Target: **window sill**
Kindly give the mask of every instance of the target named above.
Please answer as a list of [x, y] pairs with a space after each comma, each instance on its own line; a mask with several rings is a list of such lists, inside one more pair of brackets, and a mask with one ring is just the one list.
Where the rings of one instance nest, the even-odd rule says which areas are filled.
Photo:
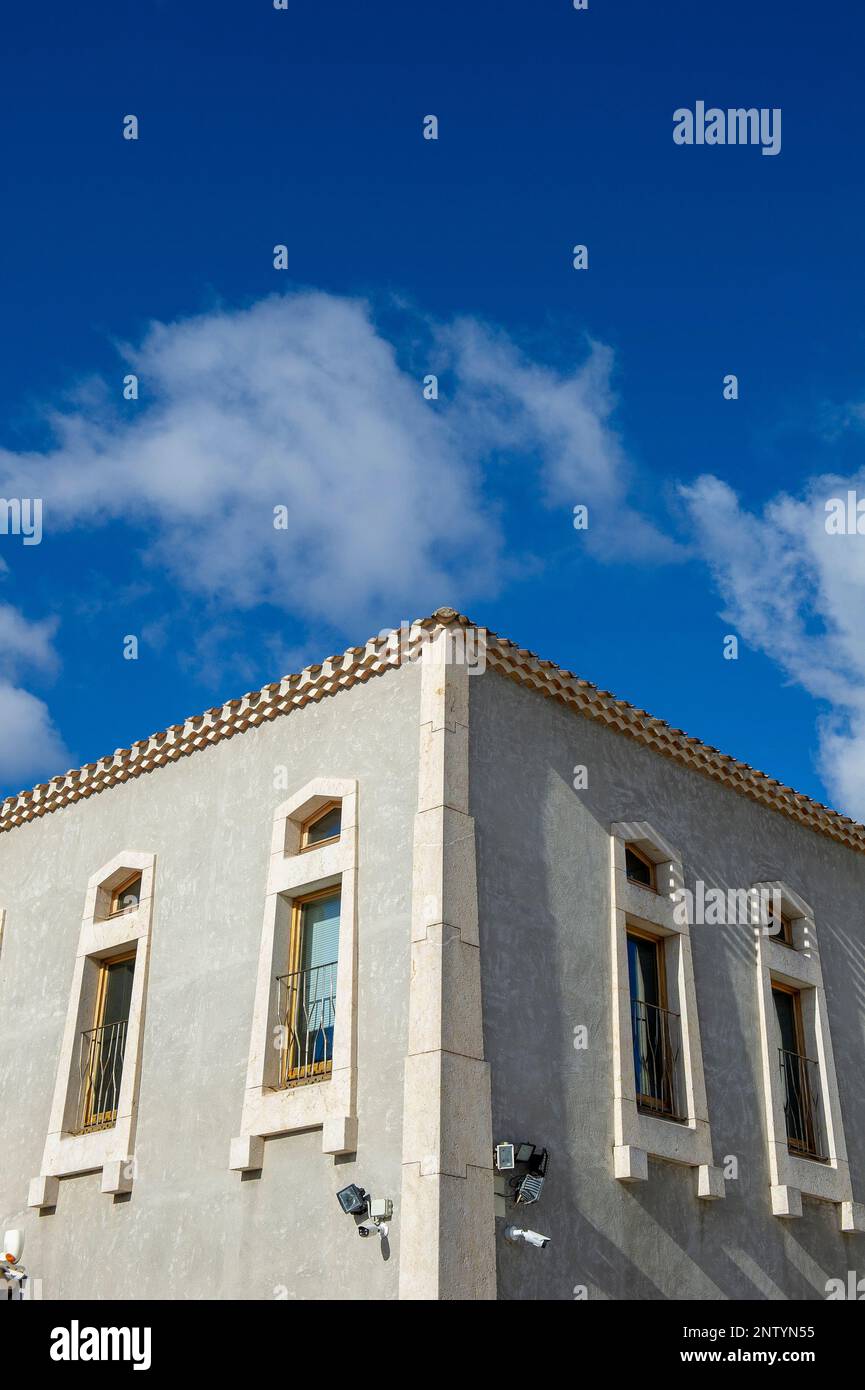
[[290, 1079], [284, 1082], [267, 1087], [266, 1089], [275, 1093], [280, 1093], [294, 1091], [309, 1086], [329, 1082], [332, 1077], [332, 1070], [328, 1072], [304, 1078]]
[[628, 883], [637, 887], [656, 896], [661, 896], [657, 888], [651, 885], [644, 884], [638, 880], [633, 878], [629, 875], [626, 875]]
[[830, 1164], [830, 1160], [829, 1156], [822, 1156], [792, 1147], [788, 1145], [788, 1152], [791, 1157], [795, 1159], [799, 1159], [824, 1166]]
[[681, 1126], [686, 1126], [690, 1123], [687, 1116], [678, 1116], [660, 1111], [648, 1106], [643, 1105], [637, 1102], [637, 1111], [639, 1115], [649, 1118], [654, 1119]]

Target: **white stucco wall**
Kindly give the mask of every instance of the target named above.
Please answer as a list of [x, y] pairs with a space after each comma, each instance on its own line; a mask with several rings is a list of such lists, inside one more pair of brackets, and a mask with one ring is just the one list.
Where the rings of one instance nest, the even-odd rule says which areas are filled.
[[[334, 1193], [352, 1180], [397, 1200], [400, 1186], [404, 1058], [406, 1054], [413, 821], [417, 800], [418, 667], [407, 665], [0, 836], [0, 905], [7, 913], [0, 972], [0, 1222], [26, 1231], [26, 1264], [47, 1298], [396, 1297], [400, 1223], [395, 1219], [389, 1248], [357, 1238], [354, 1222], [341, 1213]], [[269, 1139], [260, 1177], [228, 1170], [229, 1140], [239, 1131], [274, 810], [296, 788], [321, 775], [358, 779], [358, 1148], [356, 1158], [323, 1155], [320, 1131]], [[28, 1183], [39, 1171], [88, 880], [94, 870], [124, 848], [156, 853], [155, 894], [136, 1145], [137, 1174], [131, 1195], [104, 1195], [96, 1173], [62, 1180], [55, 1210], [41, 1214], [26, 1209]], [[288, 780], [275, 787], [275, 769], [285, 766]]]

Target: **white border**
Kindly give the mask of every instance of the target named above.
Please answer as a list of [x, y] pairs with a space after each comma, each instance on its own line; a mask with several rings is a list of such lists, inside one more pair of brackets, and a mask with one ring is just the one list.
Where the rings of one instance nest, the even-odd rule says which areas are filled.
[[[357, 1150], [357, 922], [356, 899], [357, 861], [357, 780], [320, 777], [309, 782], [275, 810], [246, 1081], [239, 1134], [231, 1140], [229, 1168], [242, 1172], [262, 1169], [265, 1138], [321, 1127], [323, 1153], [341, 1154]], [[292, 899], [337, 884], [342, 889], [332, 1072], [327, 1079], [290, 1089], [273, 1089], [278, 1050], [274, 1044], [277, 1025], [274, 981], [287, 940]], [[329, 801], [341, 801], [341, 832], [337, 841], [301, 851], [301, 826]]]
[[[698, 1168], [697, 1195], [705, 1200], [725, 1197], [724, 1172], [714, 1164], [706, 1094], [688, 923], [676, 921], [673, 896], [683, 885], [681, 857], [648, 822], [611, 824], [611, 931], [613, 1007], [614, 1176], [623, 1182], [648, 1180], [648, 1155]], [[665, 960], [671, 1008], [680, 1015], [683, 1076], [687, 1119], [677, 1122], [641, 1113], [637, 1107], [634, 1067], [627, 943], [627, 924], [647, 928], [664, 940]], [[658, 893], [631, 882], [626, 875], [626, 844], [634, 844], [655, 864]]]
[[[61, 1177], [92, 1171], [102, 1172], [101, 1191], [113, 1194], [131, 1191], [134, 1173], [134, 1144], [142, 1052], [143, 1030], [154, 898], [155, 854], [126, 850], [116, 855], [91, 876], [88, 885], [47, 1134], [39, 1176], [31, 1181], [28, 1199], [29, 1207], [43, 1208], [56, 1206]], [[97, 973], [92, 964], [134, 946], [137, 950], [116, 1122], [111, 1128], [84, 1134], [74, 1134], [79, 1082], [77, 1071], [79, 1034], [92, 1025]], [[142, 873], [140, 901], [136, 907], [109, 917], [112, 893], [134, 870]]]
[[[752, 885], [758, 891], [779, 893], [785, 915], [792, 919], [794, 947], [788, 947], [758, 926], [755, 930], [763, 1095], [769, 1158], [772, 1212], [779, 1217], [794, 1218], [802, 1215], [802, 1195], [839, 1204], [842, 1231], [865, 1231], [865, 1208], [853, 1199], [831, 1036], [813, 911], [807, 903], [782, 881]], [[773, 979], [801, 990], [806, 1053], [815, 1058], [819, 1065], [823, 1119], [829, 1156], [828, 1163], [812, 1160], [790, 1153], [787, 1141], [782, 1078], [777, 1060], [780, 1038], [772, 994]]]

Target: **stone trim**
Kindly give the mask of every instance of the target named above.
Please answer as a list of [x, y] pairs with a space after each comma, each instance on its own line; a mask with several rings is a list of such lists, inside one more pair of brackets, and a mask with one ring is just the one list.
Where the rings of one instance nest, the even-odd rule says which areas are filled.
[[[262, 1169], [265, 1138], [321, 1127], [323, 1152], [333, 1154], [354, 1153], [357, 1145], [357, 825], [357, 780], [319, 777], [308, 783], [275, 809], [246, 1081], [239, 1134], [230, 1141], [229, 1168], [239, 1171], [256, 1171]], [[274, 983], [287, 947], [292, 900], [319, 889], [339, 885], [341, 892], [339, 949], [332, 1071], [327, 1079], [292, 1088], [273, 1089], [278, 1052], [274, 1045], [277, 1016]], [[329, 801], [342, 802], [340, 839], [301, 851], [302, 825]]]
[[[788, 1219], [802, 1216], [802, 1195], [838, 1204], [841, 1228], [846, 1232], [865, 1231], [865, 1205], [854, 1202], [814, 915], [810, 906], [784, 882], [753, 884], [755, 890], [780, 894], [783, 912], [792, 919], [794, 948], [784, 945], [757, 925], [755, 931], [762, 1084], [769, 1161], [771, 1206], [774, 1215]], [[780, 1039], [772, 994], [773, 980], [801, 991], [806, 1054], [815, 1058], [819, 1066], [822, 1108], [830, 1161], [825, 1163], [801, 1157], [789, 1152], [784, 1111], [784, 1089], [778, 1062]]]
[[[131, 1191], [134, 1174], [134, 1149], [154, 896], [155, 854], [124, 850], [97, 870], [89, 879], [47, 1134], [39, 1176], [31, 1181], [27, 1205], [40, 1208], [56, 1206], [60, 1178], [90, 1171], [101, 1171], [101, 1191], [113, 1194]], [[111, 1128], [79, 1135], [73, 1132], [78, 1096], [78, 1044], [81, 1031], [92, 1026], [96, 976], [95, 963], [133, 946], [137, 949], [116, 1121]], [[112, 893], [134, 870], [142, 873], [140, 900], [136, 908], [108, 917]]]
[[[399, 628], [258, 690], [190, 719], [77, 770], [73, 770], [0, 802], [0, 833], [162, 766], [383, 673], [417, 657], [423, 640], [436, 629], [472, 626], [469, 619], [449, 608], [412, 623], [407, 641]], [[865, 853], [865, 827], [656, 718], [512, 642], [485, 631], [485, 666], [593, 720], [600, 722], [668, 758], [857, 851]]]
[[399, 1298], [409, 1300], [487, 1300], [496, 1298], [496, 1267], [490, 1069], [484, 1058], [474, 819], [469, 814], [468, 787], [469, 670], [448, 661], [444, 640], [435, 640], [423, 654], [421, 675], [418, 807], [414, 825], [409, 1032], [405, 1069], [402, 1185], [401, 1189]]
[[[672, 896], [683, 884], [681, 856], [648, 822], [614, 823], [610, 828], [611, 868], [611, 919], [614, 1131], [613, 1172], [620, 1182], [648, 1180], [648, 1155], [698, 1169], [696, 1195], [703, 1199], [724, 1198], [725, 1186], [722, 1170], [714, 1165], [688, 923], [677, 921]], [[683, 1123], [641, 1113], [637, 1108], [627, 944], [627, 925], [644, 928], [663, 940], [671, 1009], [680, 1015], [683, 1083], [687, 1114]], [[633, 842], [656, 866], [657, 893], [627, 879], [625, 846]]]

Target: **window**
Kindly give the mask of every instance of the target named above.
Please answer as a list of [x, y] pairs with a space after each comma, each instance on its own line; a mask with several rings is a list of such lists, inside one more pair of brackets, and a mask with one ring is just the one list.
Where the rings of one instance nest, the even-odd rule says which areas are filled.
[[112, 892], [109, 916], [113, 916], [139, 906], [141, 896], [142, 880], [141, 872], [137, 872], [126, 879]]
[[287, 973], [277, 979], [280, 1034], [279, 1086], [284, 1087], [325, 1079], [332, 1072], [341, 899], [340, 890], [331, 888], [295, 900], [292, 906]]
[[357, 923], [356, 888], [358, 853], [358, 785], [355, 779], [319, 776], [308, 781], [274, 809], [254, 1007], [239, 1132], [230, 1140], [229, 1167], [245, 1173], [263, 1168], [265, 1139], [321, 1129], [324, 1154], [353, 1154], [357, 1147]]
[[627, 878], [631, 881], [656, 892], [655, 865], [646, 855], [632, 845], [626, 845], [625, 852]]
[[769, 910], [768, 933], [775, 941], [794, 949], [793, 928], [792, 918], [783, 913], [776, 914]]
[[342, 809], [340, 802], [332, 802], [319, 811], [303, 825], [300, 845], [303, 850], [315, 848], [340, 838]]
[[679, 1016], [668, 1011], [663, 940], [629, 927], [627, 937], [633, 1052], [637, 1105], [640, 1110], [668, 1118], [681, 1118], [682, 1113], [678, 1079], [680, 1047]]
[[783, 1090], [784, 1109], [788, 1146], [791, 1153], [824, 1161], [825, 1157], [819, 1109], [821, 1091], [819, 1065], [806, 1055], [800, 990], [773, 981], [772, 992], [780, 1038], [779, 1061]]
[[99, 963], [94, 1027], [81, 1033], [80, 1044], [79, 1132], [87, 1132], [112, 1126], [116, 1119], [123, 1067], [135, 965], [135, 951]]

